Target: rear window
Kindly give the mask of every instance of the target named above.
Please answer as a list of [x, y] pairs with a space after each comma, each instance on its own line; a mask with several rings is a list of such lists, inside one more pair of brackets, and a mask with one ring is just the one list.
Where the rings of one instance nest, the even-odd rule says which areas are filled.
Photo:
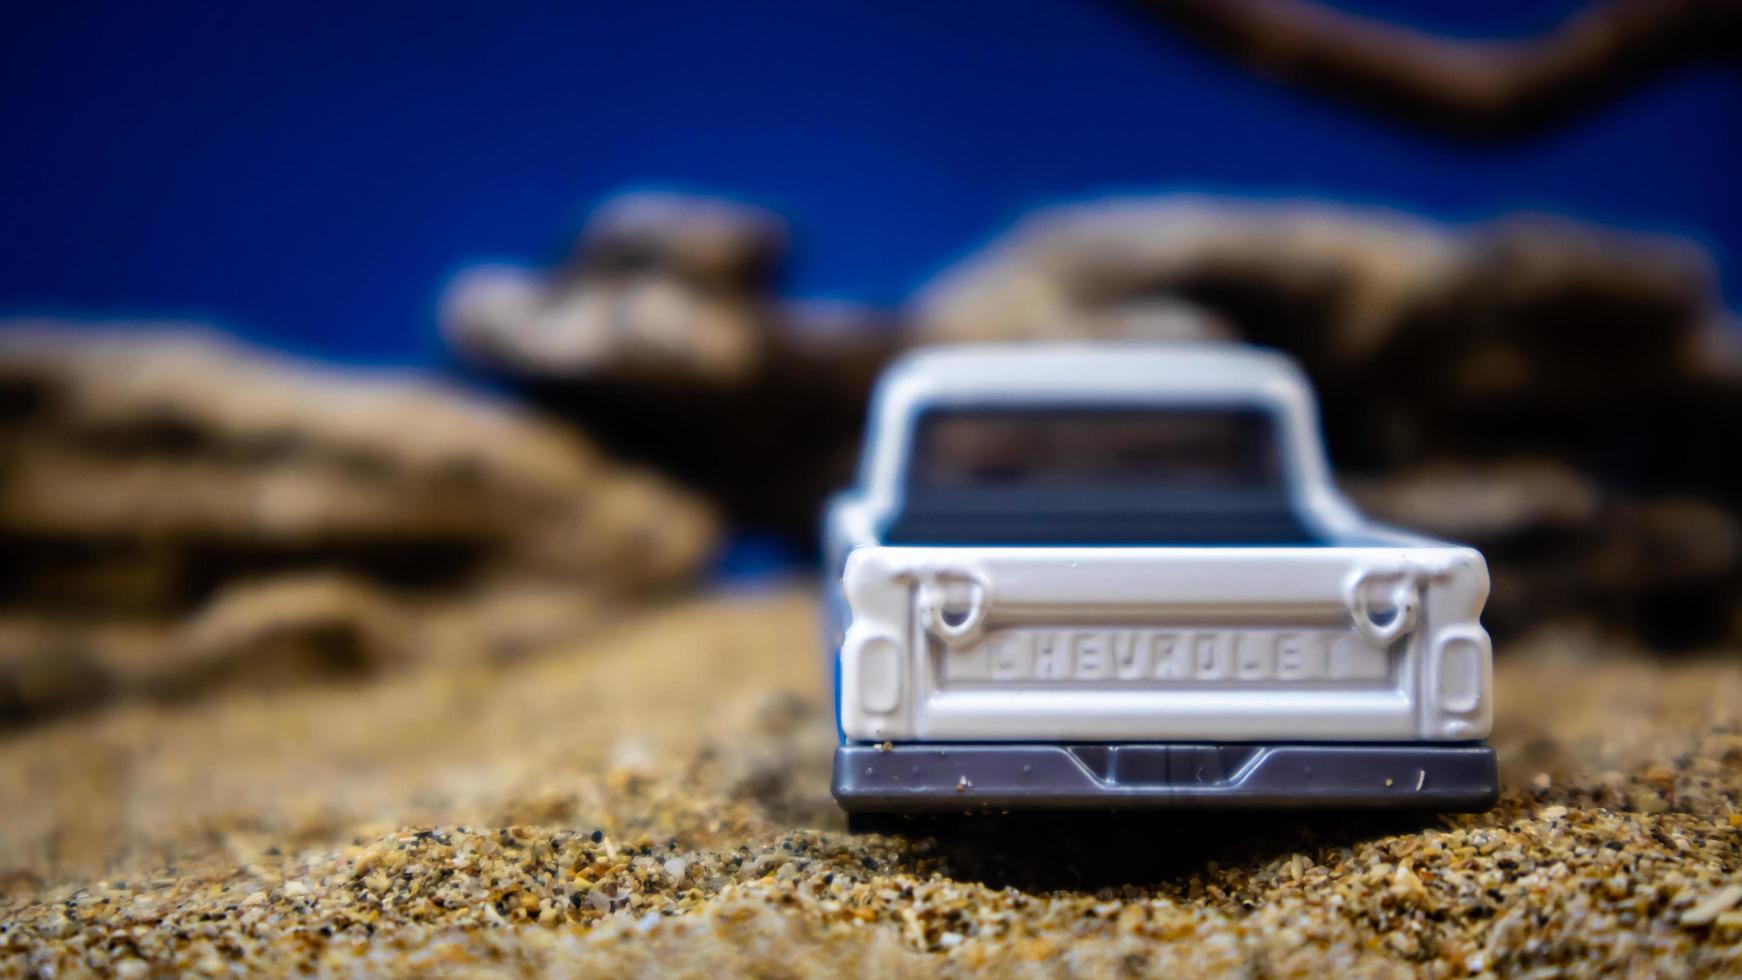
[[1280, 489], [1283, 482], [1273, 416], [1264, 410], [1247, 407], [1177, 407], [1171, 408], [999, 409], [932, 409], [918, 419], [908, 473], [910, 489], [1008, 488], [1183, 491], [1227, 489]]
[[1154, 408], [937, 408], [917, 418], [901, 504], [883, 528], [889, 544], [1197, 544], [1314, 544], [1319, 540], [1295, 512], [1285, 484], [1275, 418], [1267, 411], [1245, 406]]

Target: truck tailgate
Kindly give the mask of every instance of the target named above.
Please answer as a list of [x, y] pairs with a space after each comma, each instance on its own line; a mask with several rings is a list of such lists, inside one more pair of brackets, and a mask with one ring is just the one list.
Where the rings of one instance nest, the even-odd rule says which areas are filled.
[[1484, 737], [1491, 721], [1489, 640], [1477, 621], [1487, 590], [1486, 568], [1478, 553], [1458, 546], [1425, 547], [1031, 547], [867, 547], [852, 552], [842, 581], [852, 618], [839, 654], [840, 718], [846, 739], [867, 741], [1459, 741]]

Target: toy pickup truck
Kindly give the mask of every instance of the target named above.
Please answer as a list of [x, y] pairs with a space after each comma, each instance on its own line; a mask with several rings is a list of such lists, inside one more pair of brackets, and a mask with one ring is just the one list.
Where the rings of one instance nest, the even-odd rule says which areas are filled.
[[841, 807], [858, 814], [1070, 808], [1366, 807], [1484, 809], [1497, 797], [1496, 758], [1484, 740], [1491, 726], [1491, 643], [1479, 620], [1489, 584], [1480, 553], [1367, 523], [1333, 486], [1320, 444], [1311, 387], [1288, 358], [1252, 347], [1182, 344], [1162, 346], [1054, 346], [941, 348], [910, 355], [886, 373], [875, 394], [858, 486], [832, 500], [826, 518], [827, 604], [839, 729], [832, 790]]

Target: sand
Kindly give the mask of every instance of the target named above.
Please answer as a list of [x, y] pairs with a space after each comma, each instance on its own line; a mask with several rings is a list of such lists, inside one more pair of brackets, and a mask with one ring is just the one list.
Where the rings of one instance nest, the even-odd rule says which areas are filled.
[[827, 791], [832, 734], [811, 593], [798, 586], [701, 597], [632, 616], [580, 643], [508, 666], [441, 664], [372, 680], [263, 693], [232, 689], [182, 703], [123, 703], [0, 736], [0, 975], [294, 972], [611, 973], [906, 976], [973, 972], [1118, 975], [1212, 972], [1242, 975], [1703, 974], [1742, 972], [1742, 660], [1729, 652], [1657, 661], [1563, 629], [1504, 649], [1498, 672], [1504, 799], [1487, 815], [1404, 817], [1287, 815], [948, 821], [886, 835], [850, 836]]

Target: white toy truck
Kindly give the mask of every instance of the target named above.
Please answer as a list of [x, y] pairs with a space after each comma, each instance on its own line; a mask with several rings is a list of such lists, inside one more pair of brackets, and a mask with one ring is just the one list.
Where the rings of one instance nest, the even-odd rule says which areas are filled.
[[845, 810], [861, 814], [1062, 808], [1337, 807], [1487, 808], [1498, 794], [1495, 756], [1484, 740], [1491, 726], [1491, 644], [1479, 620], [1489, 585], [1480, 553], [1367, 523], [1333, 486], [1319, 439], [1311, 386], [1282, 355], [1237, 345], [946, 347], [909, 356], [886, 373], [875, 396], [858, 486], [833, 500], [826, 519], [829, 607], [839, 730], [832, 791]]

